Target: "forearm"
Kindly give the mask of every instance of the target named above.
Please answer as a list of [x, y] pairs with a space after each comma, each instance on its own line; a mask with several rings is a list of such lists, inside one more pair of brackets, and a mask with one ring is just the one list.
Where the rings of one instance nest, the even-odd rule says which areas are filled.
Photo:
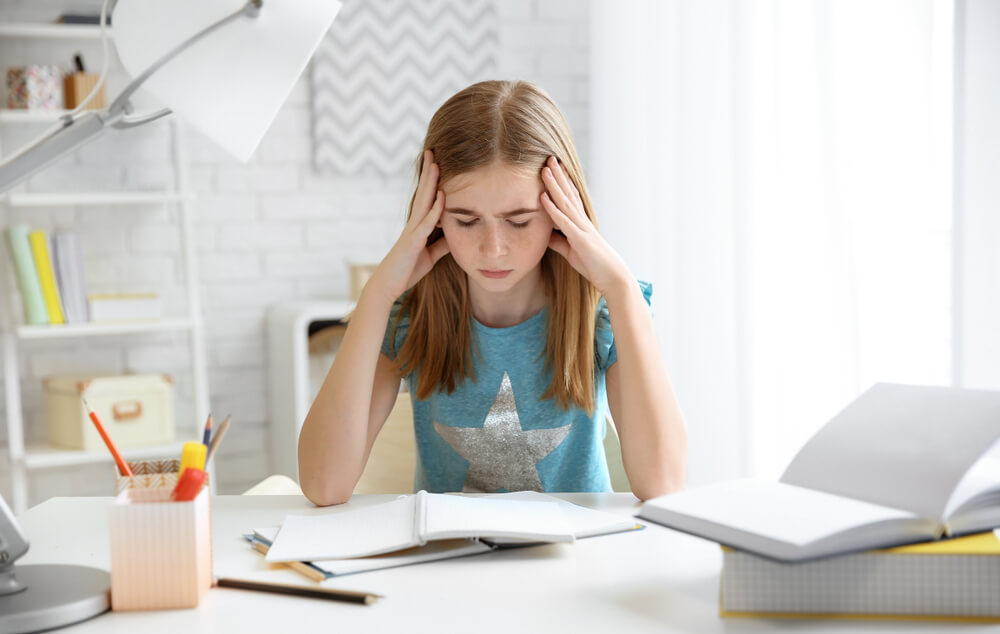
[[642, 500], [682, 489], [686, 470], [687, 438], [685, 424], [657, 344], [654, 326], [648, 307], [638, 286], [630, 277], [606, 295], [617, 354], [618, 380], [619, 389], [617, 410], [613, 414], [620, 438], [624, 466], [634, 493]]
[[331, 367], [307, 415], [300, 434], [298, 447], [300, 483], [306, 496], [318, 504], [340, 503], [349, 498], [364, 466], [370, 432], [369, 425], [374, 381], [381, 345], [392, 304], [384, 295], [376, 292], [363, 292], [349, 323]]

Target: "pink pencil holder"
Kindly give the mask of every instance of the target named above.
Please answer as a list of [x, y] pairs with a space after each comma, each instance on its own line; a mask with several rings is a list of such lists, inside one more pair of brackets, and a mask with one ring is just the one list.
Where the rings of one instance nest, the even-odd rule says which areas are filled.
[[169, 500], [171, 488], [130, 488], [119, 493], [112, 507], [110, 527], [111, 545], [111, 601], [113, 610], [146, 610], [196, 607], [212, 583], [211, 526], [208, 488], [204, 488], [192, 502], [174, 502]]

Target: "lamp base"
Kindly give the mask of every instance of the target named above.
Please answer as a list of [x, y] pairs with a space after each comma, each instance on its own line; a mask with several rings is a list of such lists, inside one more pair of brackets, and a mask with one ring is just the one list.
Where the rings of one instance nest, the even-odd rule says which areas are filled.
[[19, 634], [61, 627], [82, 621], [107, 611], [110, 607], [110, 574], [104, 570], [83, 566], [50, 564], [16, 565], [15, 571], [18, 582], [26, 586], [25, 590], [6, 595], [0, 597], [0, 634]]

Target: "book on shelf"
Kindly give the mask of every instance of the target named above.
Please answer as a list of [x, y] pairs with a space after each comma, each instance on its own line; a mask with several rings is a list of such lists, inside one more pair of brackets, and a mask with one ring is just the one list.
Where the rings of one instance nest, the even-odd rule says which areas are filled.
[[24, 314], [24, 322], [29, 325], [46, 325], [50, 323], [29, 239], [30, 228], [23, 224], [8, 226], [7, 233], [8, 249], [18, 283]]
[[586, 508], [538, 492], [522, 492], [476, 496], [433, 494], [422, 491], [384, 503], [353, 509], [343, 507], [323, 515], [288, 515], [280, 527], [255, 528], [246, 538], [269, 545], [266, 560], [274, 562], [307, 562], [329, 577], [488, 552], [499, 548], [541, 543], [570, 543], [579, 538], [633, 530], [641, 527], [631, 518]]
[[726, 617], [802, 618], [890, 618], [1000, 621], [1000, 541], [994, 531], [950, 539], [862, 552], [798, 563], [781, 562], [724, 546], [720, 594], [720, 615]]
[[54, 274], [48, 242], [48, 236], [44, 230], [31, 230], [29, 234], [29, 241], [41, 288], [43, 297], [48, 314], [50, 324], [56, 325], [65, 323], [65, 319], [62, 304]]
[[150, 320], [163, 318], [163, 308], [160, 296], [155, 293], [118, 293], [116, 294], [92, 294], [88, 296], [89, 317], [92, 322]]
[[1000, 477], [986, 453], [1000, 436], [1000, 392], [981, 390], [887, 384], [874, 385], [829, 421], [802, 447], [778, 481], [735, 480], [698, 487], [645, 501], [638, 517], [743, 550], [784, 561], [797, 561], [984, 531], [1000, 525]]
[[57, 283], [65, 314], [66, 323], [83, 323], [88, 321], [88, 311], [86, 299], [86, 285], [82, 257], [77, 236], [74, 232], [60, 230], [52, 233], [52, 258]]

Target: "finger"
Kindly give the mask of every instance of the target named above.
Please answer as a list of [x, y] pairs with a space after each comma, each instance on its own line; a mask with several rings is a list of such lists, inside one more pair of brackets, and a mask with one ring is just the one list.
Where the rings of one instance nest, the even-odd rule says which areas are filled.
[[578, 207], [582, 210], [582, 200], [577, 187], [570, 178], [568, 173], [555, 156], [549, 158], [549, 166], [564, 192], [570, 198], [574, 200], [578, 203]]
[[421, 221], [419, 225], [421, 232], [428, 236], [436, 226], [442, 214], [444, 207], [444, 192], [437, 190], [433, 203], [425, 216]]
[[580, 234], [581, 228], [570, 219], [553, 201], [547, 192], [541, 192], [540, 197], [541, 203], [543, 207], [549, 215], [556, 227], [569, 237]]
[[562, 195], [562, 199], [554, 192], [554, 199], [564, 210], [579, 226], [584, 227], [588, 224], [592, 224], [586, 214], [579, 192], [555, 157], [550, 157], [547, 163], [548, 176], [557, 186]]
[[410, 220], [416, 223], [421, 221], [427, 213], [435, 198], [437, 187], [438, 167], [433, 161], [433, 154], [430, 150], [426, 150], [423, 155], [423, 163], [413, 203], [414, 207], [411, 211]]
[[569, 199], [556, 179], [553, 172], [547, 165], [542, 171], [542, 177], [543, 183], [548, 191], [550, 198], [567, 218], [577, 226], [581, 228], [585, 227], [576, 211], [575, 204]]

